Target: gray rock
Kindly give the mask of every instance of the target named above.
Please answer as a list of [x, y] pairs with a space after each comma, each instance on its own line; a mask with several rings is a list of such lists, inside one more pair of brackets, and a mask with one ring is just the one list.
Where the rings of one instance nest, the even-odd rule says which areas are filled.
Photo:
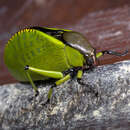
[[114, 129], [118, 130], [122, 129], [125, 130], [129, 129], [130, 121], [130, 60], [124, 61], [109, 65], [106, 65], [97, 67], [91, 71], [85, 72], [82, 79], [83, 85], [79, 84], [76, 79], [70, 80], [61, 85], [54, 88], [53, 95], [49, 104], [45, 104], [47, 98], [47, 94], [52, 82], [43, 82], [38, 85], [40, 94], [36, 97], [34, 97], [34, 93], [32, 89], [31, 85], [18, 83], [14, 84], [9, 84], [0, 86], [0, 129], [10, 130], [23, 129], [33, 130], [46, 129], [62, 129], [62, 130], [66, 129], [70, 130], [93, 129], [99, 130], [104, 129]]

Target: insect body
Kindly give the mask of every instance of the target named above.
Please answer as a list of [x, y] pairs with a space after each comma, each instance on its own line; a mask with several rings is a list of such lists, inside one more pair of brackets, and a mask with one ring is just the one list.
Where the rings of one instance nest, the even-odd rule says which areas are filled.
[[96, 54], [95, 50], [90, 44], [85, 37], [81, 34], [80, 33], [69, 30], [51, 28], [37, 27], [30, 27], [32, 28], [25, 29], [15, 34], [8, 42], [8, 43], [5, 48], [4, 58], [6, 66], [7, 66], [10, 72], [17, 80], [22, 81], [30, 81], [35, 91], [38, 93], [37, 87], [35, 85], [33, 81], [40, 80], [45, 80], [49, 78], [53, 78], [58, 79], [49, 91], [48, 96], [49, 100], [50, 99], [52, 91], [53, 86], [56, 86], [64, 82], [72, 77], [72, 76], [77, 75], [77, 79], [81, 79], [83, 71], [90, 68], [95, 64], [96, 60], [96, 58], [98, 58], [106, 53], [108, 54], [121, 56], [127, 53], [128, 52], [126, 52], [122, 54], [116, 52], [110, 51], [103, 51]]

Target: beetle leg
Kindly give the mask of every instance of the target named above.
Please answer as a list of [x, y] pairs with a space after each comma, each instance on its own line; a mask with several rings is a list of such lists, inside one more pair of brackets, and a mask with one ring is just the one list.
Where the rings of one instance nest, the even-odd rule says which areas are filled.
[[83, 70], [78, 70], [77, 75], [77, 79], [80, 80], [81, 79], [83, 74]]
[[[36, 97], [39, 93], [38, 90], [31, 77], [28, 71], [28, 70], [32, 72], [34, 72], [38, 74], [52, 78], [58, 78], [59, 79], [63, 77], [63, 73], [62, 72], [50, 71], [43, 70], [36, 68], [26, 65], [24, 69], [26, 70], [26, 73], [27, 77], [31, 84], [36, 93]], [[53, 90], [50, 90], [49, 94], [48, 96], [51, 97], [49, 96], [50, 94], [51, 96], [51, 91]]]
[[49, 102], [51, 98], [53, 92], [53, 88], [63, 83], [71, 78], [71, 74], [67, 74], [67, 75], [60, 79], [56, 81], [54, 85], [53, 84], [49, 90], [48, 95], [48, 101], [46, 102]]
[[55, 87], [62, 84], [63, 83], [71, 78], [72, 78], [76, 75], [74, 74], [77, 74], [77, 78], [80, 79], [81, 79], [83, 71], [80, 69], [80, 71], [79, 69], [77, 73], [77, 69], [76, 71], [74, 67], [73, 69], [71, 69], [67, 72], [70, 73], [66, 75], [62, 78], [56, 81], [55, 83], [50, 89], [48, 93], [48, 101], [46, 102], [49, 102], [52, 95], [53, 89], [53, 87]]
[[59, 79], [59, 80], [55, 82], [56, 86], [57, 86], [63, 83], [71, 78], [71, 76], [72, 75], [68, 74], [66, 76], [61, 79]]
[[28, 72], [27, 70], [26, 73], [27, 77], [30, 82], [32, 86], [35, 91], [35, 96], [38, 96], [39, 94], [39, 92], [37, 88], [32, 79], [29, 73]]
[[53, 78], [58, 79], [63, 78], [63, 73], [61, 72], [56, 71], [52, 71], [44, 70], [36, 68], [26, 65], [25, 68], [25, 70], [30, 70], [28, 71], [34, 72], [41, 75], [51, 78]]
[[82, 85], [84, 85], [83, 81], [81, 81], [82, 76], [83, 74], [83, 70], [78, 70], [77, 75], [77, 82]]
[[81, 69], [78, 70], [78, 73], [74, 68], [69, 70], [69, 74], [68, 74], [62, 78], [56, 81], [54, 85], [49, 89], [48, 96], [48, 101], [46, 102], [49, 102], [52, 95], [53, 89], [53, 87], [55, 87], [62, 84], [63, 83], [71, 78], [72, 78], [76, 75], [74, 74], [77, 74], [77, 79], [80, 80], [82, 78], [83, 70]]
[[124, 51], [126, 52], [121, 53], [113, 51], [107, 50], [103, 51], [102, 51], [96, 54], [96, 58], [100, 58], [99, 57], [104, 55], [105, 54], [113, 55], [120, 56], [125, 56], [128, 52], [128, 50]]

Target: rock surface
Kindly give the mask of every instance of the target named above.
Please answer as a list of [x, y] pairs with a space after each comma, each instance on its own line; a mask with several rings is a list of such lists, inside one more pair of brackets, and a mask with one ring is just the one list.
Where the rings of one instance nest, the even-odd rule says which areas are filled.
[[0, 129], [11, 130], [16, 130], [16, 129], [20, 130], [27, 129], [32, 130], [46, 129], [50, 130], [57, 129], [62, 129], [62, 130], [66, 129], [70, 130], [93, 129], [99, 130], [114, 129], [119, 130], [121, 129], [126, 130], [130, 128], [130, 67], [130, 60], [124, 61], [109, 65], [101, 66], [95, 68], [91, 71], [86, 72], [83, 76], [82, 81], [84, 85], [79, 84], [76, 79], [71, 80], [66, 82], [58, 87], [54, 88], [53, 95], [49, 104], [44, 104], [47, 99], [47, 93], [52, 83], [53, 82], [42, 82], [38, 84], [40, 94], [35, 99], [31, 85], [18, 83], [14, 84], [9, 84], [0, 86], [1, 91], [0, 92]]

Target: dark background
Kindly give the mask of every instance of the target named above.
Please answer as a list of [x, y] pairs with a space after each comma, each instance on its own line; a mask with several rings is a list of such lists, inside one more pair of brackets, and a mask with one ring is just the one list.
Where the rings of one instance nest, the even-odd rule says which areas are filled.
[[[13, 34], [19, 30], [28, 26], [38, 25], [41, 26], [58, 27], [67, 28], [72, 27], [73, 30], [73, 26], [80, 22], [81, 19], [87, 16], [92, 12], [99, 12], [98, 14], [103, 11], [104, 12], [107, 10], [112, 10], [118, 8], [124, 7], [125, 6], [129, 6], [130, 2], [130, 0], [0, 0], [0, 84], [13, 82], [17, 82], [10, 75], [7, 70], [7, 69], [4, 64], [3, 59], [3, 55], [4, 47], [7, 41], [11, 36]], [[109, 60], [109, 62], [104, 62], [104, 64], [106, 63], [107, 64], [115, 62], [113, 60]], [[95, 20], [92, 20], [93, 24], [94, 24]], [[95, 41], [95, 47], [97, 46]], [[96, 15], [95, 18], [96, 20]]]

